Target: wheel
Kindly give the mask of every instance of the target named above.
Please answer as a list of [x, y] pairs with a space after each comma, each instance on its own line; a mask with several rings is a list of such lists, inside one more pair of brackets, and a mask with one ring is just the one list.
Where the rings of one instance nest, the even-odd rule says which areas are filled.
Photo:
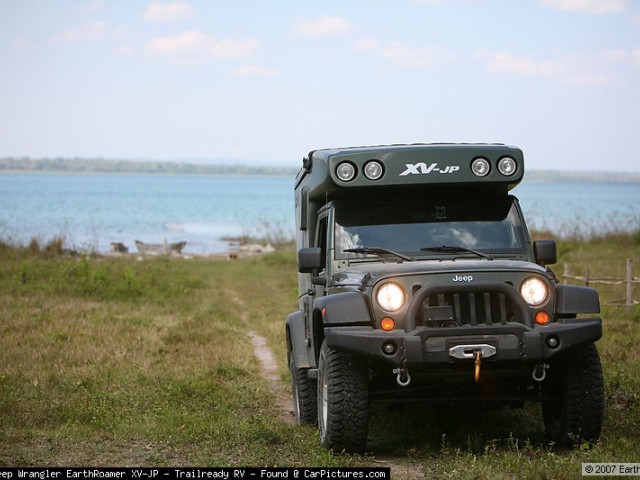
[[559, 359], [551, 364], [548, 376], [543, 386], [543, 399], [542, 408], [545, 427], [548, 440], [560, 446], [571, 446], [585, 442], [592, 444], [597, 442], [601, 433], [604, 411], [604, 388], [602, 370], [598, 352], [594, 344], [588, 344], [568, 352]]
[[288, 353], [289, 365], [290, 370], [294, 412], [297, 424], [302, 425], [317, 425], [317, 382], [313, 379], [308, 378], [306, 369], [297, 368], [293, 354], [290, 350]]
[[368, 430], [368, 411], [369, 407], [368, 382], [368, 370], [366, 364], [345, 353], [333, 349], [327, 346], [325, 341], [321, 347], [319, 360], [318, 391], [317, 396], [319, 432], [321, 444], [326, 448], [338, 452], [346, 452], [355, 453], [365, 450]]

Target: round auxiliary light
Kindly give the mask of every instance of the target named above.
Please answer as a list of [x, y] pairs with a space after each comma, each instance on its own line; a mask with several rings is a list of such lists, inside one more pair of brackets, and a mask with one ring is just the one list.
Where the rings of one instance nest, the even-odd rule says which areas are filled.
[[348, 162], [342, 162], [337, 166], [336, 170], [336, 174], [339, 179], [345, 182], [352, 181], [356, 174], [356, 170], [354, 165]]
[[364, 173], [367, 178], [371, 180], [377, 180], [381, 178], [384, 172], [383, 165], [379, 162], [375, 160], [371, 160], [364, 165]]
[[480, 157], [473, 160], [471, 167], [472, 171], [476, 176], [483, 177], [489, 173], [490, 169], [490, 165], [488, 160], [484, 158]]
[[514, 159], [510, 157], [504, 157], [498, 161], [498, 169], [500, 173], [506, 176], [510, 176], [514, 174], [517, 169], [517, 165]]
[[398, 284], [389, 282], [391, 283], [386, 283], [379, 288], [376, 297], [379, 306], [383, 309], [390, 312], [396, 311], [401, 308], [404, 302], [405, 296], [403, 289]]
[[546, 284], [541, 280], [535, 277], [530, 277], [524, 281], [520, 289], [521, 294], [524, 299], [529, 305], [536, 306], [540, 305], [547, 299], [548, 291]]

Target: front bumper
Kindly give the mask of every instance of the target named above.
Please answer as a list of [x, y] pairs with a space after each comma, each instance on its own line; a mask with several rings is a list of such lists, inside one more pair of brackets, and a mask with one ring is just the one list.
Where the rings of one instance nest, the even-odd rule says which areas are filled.
[[543, 326], [530, 327], [517, 323], [486, 326], [465, 326], [449, 328], [418, 327], [410, 332], [401, 330], [389, 332], [374, 329], [368, 326], [346, 327], [330, 327], [325, 329], [325, 340], [330, 347], [376, 363], [410, 366], [438, 366], [454, 365], [462, 361], [453, 355], [456, 346], [467, 345], [487, 345], [496, 350], [487, 361], [500, 363], [505, 362], [537, 363], [546, 361], [575, 347], [597, 341], [602, 335], [602, 322], [600, 318], [584, 318], [582, 319], [569, 319]]

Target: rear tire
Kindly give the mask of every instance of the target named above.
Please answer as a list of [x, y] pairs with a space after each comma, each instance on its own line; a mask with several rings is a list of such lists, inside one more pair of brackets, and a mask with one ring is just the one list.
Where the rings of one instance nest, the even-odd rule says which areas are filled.
[[297, 368], [294, 357], [293, 352], [288, 352], [292, 391], [294, 412], [297, 424], [302, 425], [317, 425], [317, 382], [313, 379], [308, 378], [307, 369]]
[[368, 414], [369, 406], [368, 383], [368, 369], [366, 364], [347, 354], [328, 347], [325, 342], [320, 349], [317, 401], [318, 411], [317, 415], [319, 427], [320, 442], [324, 447], [337, 453], [342, 452], [359, 453], [365, 450], [368, 431]]
[[588, 344], [577, 348], [569, 352], [551, 364], [548, 376], [543, 386], [543, 395], [554, 399], [543, 400], [542, 408], [545, 427], [548, 440], [558, 445], [570, 447], [585, 442], [593, 445], [598, 441], [601, 432], [604, 413], [604, 385], [601, 365], [598, 352], [594, 344]]

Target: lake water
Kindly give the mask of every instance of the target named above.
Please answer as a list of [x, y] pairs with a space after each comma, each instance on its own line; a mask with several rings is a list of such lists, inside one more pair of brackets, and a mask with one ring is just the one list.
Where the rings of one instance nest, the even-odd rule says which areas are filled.
[[[19, 244], [28, 244], [33, 237], [45, 242], [57, 236], [65, 236], [65, 247], [103, 252], [111, 250], [110, 242], [121, 242], [135, 252], [134, 240], [154, 243], [187, 241], [184, 253], [204, 254], [226, 252], [229, 244], [222, 237], [249, 234], [259, 235], [267, 230], [277, 230], [294, 235], [293, 178], [111, 174], [4, 173], [0, 177], [0, 238]], [[586, 235], [614, 230], [636, 230], [640, 228], [640, 183], [529, 183], [525, 181], [511, 192], [519, 198], [530, 228], [549, 229], [559, 236], [576, 233]]]

